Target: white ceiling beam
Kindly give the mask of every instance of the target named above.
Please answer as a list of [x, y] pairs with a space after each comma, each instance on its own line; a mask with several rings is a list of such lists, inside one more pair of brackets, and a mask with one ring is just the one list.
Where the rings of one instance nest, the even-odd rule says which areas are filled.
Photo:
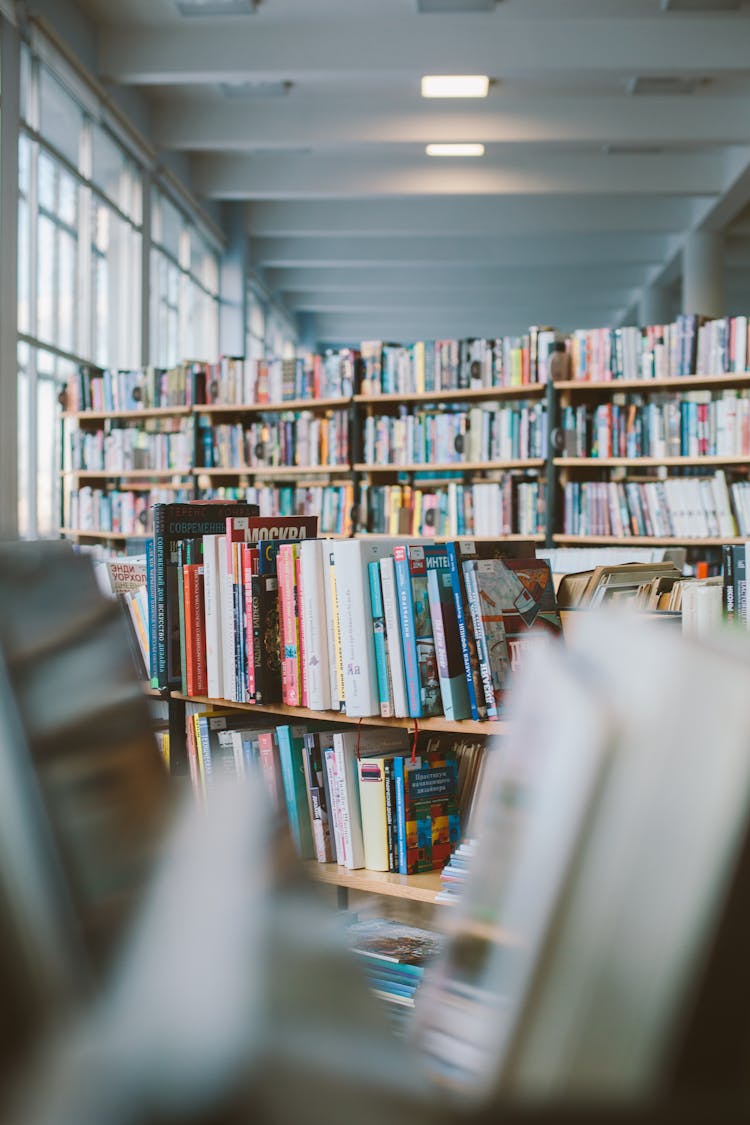
[[331, 155], [322, 153], [252, 156], [219, 154], [192, 158], [192, 181], [198, 192], [215, 199], [281, 199], [431, 195], [531, 194], [535, 195], [640, 193], [685, 196], [714, 196], [723, 186], [726, 149], [714, 154], [641, 155], [569, 154], [532, 151], [505, 161], [500, 151], [479, 159], [449, 160], [427, 157], [423, 152], [375, 153], [366, 149]]
[[434, 236], [437, 230], [442, 235], [485, 236], [489, 233], [537, 236], [553, 233], [630, 232], [679, 232], [692, 222], [695, 210], [695, 201], [688, 198], [666, 198], [662, 196], [563, 196], [556, 199], [521, 196], [473, 196], [469, 207], [464, 197], [429, 196], [403, 199], [259, 201], [248, 204], [248, 231], [251, 237], [298, 236]]
[[450, 263], [450, 269], [436, 269], [432, 266], [418, 266], [400, 265], [397, 270], [390, 266], [368, 267], [355, 264], [346, 267], [273, 269], [266, 271], [266, 279], [271, 290], [283, 295], [304, 292], [326, 295], [340, 293], [378, 295], [383, 293], [404, 296], [417, 292], [431, 296], [449, 293], [466, 292], [470, 300], [486, 291], [494, 293], [533, 293], [541, 289], [545, 291], [599, 291], [607, 289], [626, 291], [642, 284], [647, 267], [640, 265], [624, 265], [618, 261], [606, 266], [575, 266], [564, 260], [548, 258], [541, 277], [539, 267], [518, 266], [509, 268]]
[[494, 96], [466, 107], [422, 101], [417, 97], [316, 95], [315, 90], [300, 89], [283, 98], [257, 101], [173, 99], [157, 103], [154, 115], [155, 141], [161, 148], [212, 151], [249, 151], [256, 149], [374, 144], [425, 144], [429, 142], [474, 141], [489, 144], [689, 144], [742, 144], [750, 141], [750, 99], [734, 97], [625, 97], [591, 97], [526, 98]]
[[665, 260], [672, 250], [674, 239], [661, 235], [640, 235], [612, 236], [602, 235], [559, 235], [536, 239], [516, 238], [422, 238], [256, 239], [251, 242], [251, 256], [253, 263], [267, 269], [290, 268], [326, 268], [348, 265], [359, 268], [382, 267], [396, 271], [422, 265], [433, 269], [439, 265], [463, 264], [468, 266], [547, 267], [555, 263], [569, 266], [599, 264], [605, 266], [617, 263], [656, 264]]
[[500, 307], [493, 313], [457, 312], [434, 315], [428, 312], [420, 315], [410, 312], [406, 317], [400, 317], [390, 311], [366, 315], [345, 313], [315, 314], [315, 335], [320, 341], [357, 343], [369, 339], [382, 339], [407, 342], [420, 339], [458, 338], [478, 335], [490, 337], [507, 334], [519, 334], [525, 331], [531, 323], [549, 323], [565, 331], [583, 327], [598, 327], [613, 324], [619, 317], [621, 309], [614, 305], [608, 309], [603, 307], [591, 309], [580, 306], [574, 310], [542, 309], [514, 310], [508, 313]]
[[720, 74], [747, 69], [749, 23], [743, 16], [678, 18], [556, 18], [537, 23], [500, 12], [468, 18], [447, 15], [432, 19], [410, 14], [396, 20], [374, 15], [370, 20], [315, 19], [313, 10], [309, 19], [292, 23], [265, 23], [260, 16], [243, 24], [200, 21], [200, 26], [149, 28], [133, 31], [112, 27], [102, 31], [98, 51], [98, 70], [105, 79], [123, 84], [211, 83], [246, 79], [302, 81], [337, 74], [350, 79], [355, 92], [358, 79], [369, 74], [414, 82], [420, 73], [485, 73], [507, 80], [530, 73], [554, 74], [602, 70], [625, 74]]
[[295, 312], [367, 314], [389, 311], [395, 313], [406, 311], [416, 316], [429, 312], [450, 315], [454, 312], [476, 316], [501, 308], [505, 310], [537, 310], [536, 316], [543, 316], [545, 307], [563, 308], [573, 313], [579, 308], [610, 308], [616, 303], [627, 303], [637, 297], [638, 290], [635, 286], [628, 289], [609, 287], [605, 290], [565, 290], [541, 286], [536, 292], [523, 294], [507, 291], [494, 293], [490, 290], [472, 294], [456, 291], [446, 291], [441, 294], [413, 291], [409, 294], [388, 292], [380, 290], [371, 295], [361, 292], [344, 293], [294, 292], [287, 295], [285, 305]]

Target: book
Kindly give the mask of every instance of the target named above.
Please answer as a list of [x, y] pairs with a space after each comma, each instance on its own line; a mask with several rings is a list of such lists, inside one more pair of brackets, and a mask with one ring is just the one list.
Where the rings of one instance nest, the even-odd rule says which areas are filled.
[[298, 593], [305, 642], [303, 670], [306, 684], [307, 698], [306, 705], [313, 710], [330, 710], [333, 706], [331, 692], [327, 618], [326, 580], [328, 576], [325, 564], [325, 554], [328, 549], [327, 541], [319, 539], [303, 539], [299, 546], [300, 580]]
[[365, 868], [376, 871], [392, 871], [392, 829], [389, 824], [388, 807], [388, 787], [392, 770], [392, 755], [376, 755], [357, 759], [357, 766]]
[[449, 562], [460, 642], [472, 718], [484, 720], [488, 717], [480, 671], [476, 643], [471, 625], [471, 617], [462, 562], [467, 559], [504, 558], [535, 558], [535, 549], [533, 542], [456, 540], [445, 543]]
[[446, 551], [443, 547], [415, 545], [396, 545], [393, 551], [396, 582], [399, 604], [409, 714], [416, 717], [440, 714], [441, 703], [436, 654], [427, 588], [427, 570], [447, 563]]
[[303, 761], [303, 752], [307, 730], [305, 726], [293, 726], [282, 724], [276, 728], [276, 735], [287, 816], [292, 836], [298, 856], [302, 859], [315, 859], [315, 852]]
[[184, 540], [201, 538], [205, 535], [221, 535], [225, 530], [227, 515], [257, 516], [258, 505], [243, 503], [224, 504], [193, 502], [185, 504], [156, 503], [153, 507], [153, 534], [154, 556], [153, 584], [156, 627], [156, 673], [151, 685], [160, 688], [180, 688], [179, 610], [177, 584], [177, 544]]
[[467, 683], [464, 670], [451, 575], [445, 552], [446, 567], [428, 569], [427, 576], [428, 596], [432, 623], [439, 682], [443, 711], [447, 719], [456, 720], [467, 718], [471, 715]]
[[281, 659], [282, 701], [291, 706], [302, 706], [299, 617], [296, 577], [297, 544], [284, 543], [280, 545], [277, 562], [277, 569], [279, 596], [279, 620]]
[[381, 588], [389, 670], [389, 677], [393, 700], [393, 712], [396, 718], [408, 716], [408, 707], [398, 599], [393, 558], [389, 556], [380, 560]]
[[[365, 854], [358, 779], [358, 761], [373, 754], [379, 755], [407, 752], [408, 740], [406, 732], [400, 729], [378, 730], [334, 731], [331, 752], [333, 756], [335, 769], [335, 789], [344, 865], [349, 868], [361, 868], [365, 866]], [[342, 863], [342, 854], [339, 850], [337, 841], [338, 860]]]
[[[497, 719], [498, 707], [493, 687], [493, 672], [491, 667], [488, 645], [483, 616], [481, 612], [479, 593], [476, 577], [476, 560], [463, 560], [464, 582], [467, 594], [470, 617], [475, 643], [480, 679], [487, 720]], [[496, 660], [499, 660], [502, 670], [507, 664], [507, 651], [503, 653], [505, 641], [502, 615], [500, 614], [494, 639]]]
[[323, 752], [320, 732], [307, 732], [304, 737], [303, 760], [315, 855], [320, 863], [335, 862], [335, 846], [332, 826], [330, 822], [328, 790]]
[[451, 752], [437, 750], [413, 757], [394, 757], [393, 762], [396, 789], [399, 874], [409, 874], [440, 869], [446, 864], [460, 837], [460, 820], [458, 808], [458, 773], [455, 755]]
[[339, 626], [345, 707], [348, 716], [377, 716], [380, 712], [378, 693], [372, 614], [369, 593], [369, 562], [391, 554], [395, 546], [401, 541], [397, 539], [368, 540], [351, 539], [334, 541], [332, 550], [335, 567], [336, 601]]
[[372, 560], [368, 566], [371, 607], [373, 623], [378, 689], [381, 717], [387, 718], [393, 716], [392, 693], [385, 619], [382, 596], [380, 565], [377, 560]]

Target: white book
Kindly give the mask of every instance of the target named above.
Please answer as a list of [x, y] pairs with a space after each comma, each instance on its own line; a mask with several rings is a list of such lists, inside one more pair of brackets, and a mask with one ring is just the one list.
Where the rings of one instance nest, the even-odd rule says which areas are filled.
[[336, 576], [336, 590], [346, 714], [355, 717], [380, 715], [374, 643], [374, 630], [369, 589], [368, 563], [391, 555], [396, 544], [410, 541], [408, 537], [376, 540], [353, 539], [334, 541], [333, 548]]
[[326, 622], [327, 651], [328, 655], [330, 704], [332, 710], [339, 710], [343, 701], [339, 698], [338, 679], [338, 668], [336, 646], [336, 637], [337, 607], [334, 597], [330, 570], [331, 570], [332, 542], [324, 539], [323, 562], [323, 576]]
[[735, 533], [735, 527], [725, 474], [724, 470], [717, 470], [712, 479], [712, 486], [716, 503], [716, 508], [721, 536], [732, 537]]
[[203, 535], [204, 553], [204, 584], [206, 651], [208, 694], [211, 698], [223, 698], [223, 675], [221, 631], [221, 602], [217, 556], [219, 535]]
[[408, 708], [398, 599], [396, 590], [394, 562], [393, 557], [387, 557], [380, 560], [381, 583], [389, 662], [391, 677], [394, 713], [396, 717], [408, 717]]
[[232, 568], [227, 557], [227, 536], [218, 536], [217, 551], [217, 564], [221, 603], [221, 642], [222, 664], [223, 698], [234, 701], [236, 697], [235, 666], [235, 623]]
[[400, 728], [389, 730], [371, 728], [367, 730], [335, 731], [333, 735], [333, 750], [335, 758], [337, 791], [340, 803], [342, 836], [344, 852], [344, 863], [347, 868], [355, 869], [365, 867], [365, 854], [361, 815], [358, 768], [358, 758], [371, 755], [384, 755], [406, 750], [408, 746], [408, 734]]
[[305, 539], [300, 542], [300, 601], [305, 641], [303, 674], [307, 687], [307, 707], [316, 710], [329, 710], [332, 706], [325, 591], [328, 577], [328, 568], [326, 554], [328, 542], [320, 539]]
[[330, 800], [329, 817], [329, 825], [333, 830], [337, 864], [346, 865], [346, 853], [342, 829], [342, 809], [339, 792], [338, 775], [335, 752], [332, 745], [333, 739], [330, 735], [331, 745], [321, 749], [328, 779], [328, 788]]

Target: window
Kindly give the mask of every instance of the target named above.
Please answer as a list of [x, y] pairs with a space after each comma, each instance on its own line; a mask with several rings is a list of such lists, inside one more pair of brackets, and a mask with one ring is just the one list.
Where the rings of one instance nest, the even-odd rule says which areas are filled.
[[151, 361], [157, 366], [172, 366], [184, 359], [215, 360], [218, 356], [219, 299], [218, 295], [219, 267], [218, 255], [198, 229], [162, 191], [153, 187], [151, 195], [153, 248], [151, 254]]

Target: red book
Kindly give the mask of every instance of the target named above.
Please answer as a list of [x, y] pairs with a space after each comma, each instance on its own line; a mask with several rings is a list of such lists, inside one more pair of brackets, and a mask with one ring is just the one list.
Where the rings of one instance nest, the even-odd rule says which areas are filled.
[[208, 689], [206, 657], [204, 575], [204, 568], [202, 564], [191, 564], [183, 567], [187, 691], [187, 695], [205, 695]]
[[277, 560], [277, 573], [279, 589], [279, 606], [280, 646], [283, 702], [291, 706], [300, 706], [301, 693], [300, 686], [299, 651], [298, 618], [295, 606], [296, 593], [295, 566], [296, 544], [281, 543]]

